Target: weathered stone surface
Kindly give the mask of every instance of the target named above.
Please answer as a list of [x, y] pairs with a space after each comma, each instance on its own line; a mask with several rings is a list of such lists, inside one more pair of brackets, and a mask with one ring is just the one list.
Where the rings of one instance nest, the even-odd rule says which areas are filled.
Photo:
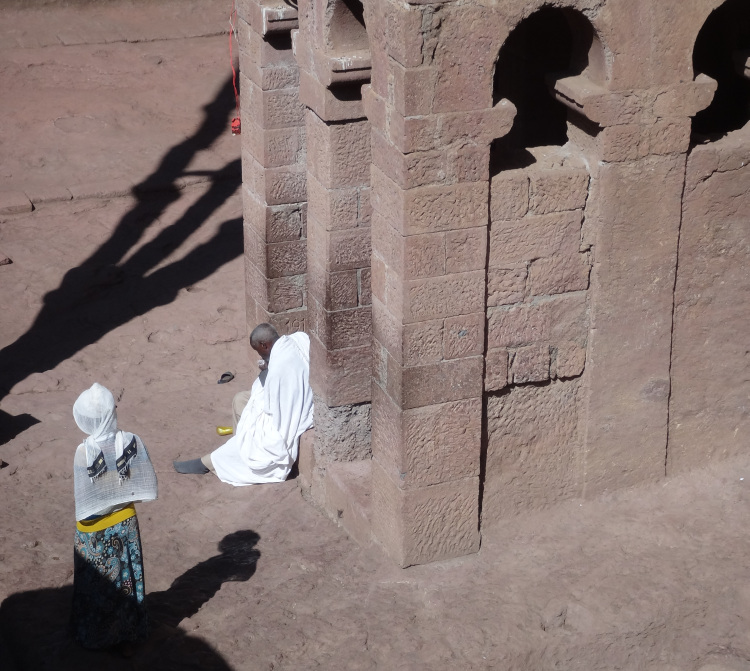
[[[403, 326], [401, 346], [399, 349], [398, 340], [394, 346], [394, 356], [406, 366], [423, 365], [429, 363], [435, 363], [441, 360], [443, 356], [443, 320], [434, 320], [409, 324]], [[400, 352], [403, 357], [398, 357]]]
[[454, 112], [468, 110], [480, 110], [491, 107], [493, 65], [508, 29], [504, 18], [494, 14], [488, 7], [473, 5], [462, 7], [453, 7], [441, 13], [440, 33], [434, 58], [439, 74], [432, 107], [435, 112]]
[[526, 171], [522, 170], [502, 171], [493, 177], [491, 183], [491, 193], [490, 212], [492, 221], [509, 220], [519, 219], [527, 213], [529, 205], [529, 177]]
[[484, 313], [475, 313], [477, 314], [466, 315], [446, 319], [444, 323], [443, 344], [443, 358], [447, 360], [482, 354], [484, 349], [485, 317]]
[[471, 477], [414, 490], [403, 490], [398, 488], [374, 459], [372, 464], [373, 480], [373, 533], [396, 563], [403, 566], [450, 558], [478, 551], [479, 546], [478, 517], [478, 477]]
[[304, 307], [304, 297], [306, 282], [306, 275], [299, 275], [269, 280], [268, 295], [269, 310], [273, 312], [280, 312], [292, 309]]
[[288, 335], [295, 332], [308, 330], [307, 319], [308, 316], [306, 308], [294, 310], [290, 310], [280, 313], [273, 313], [269, 312], [260, 305], [257, 305], [255, 312], [251, 312], [248, 307], [248, 313], [255, 316], [255, 323], [258, 324], [264, 322], [269, 323], [276, 328], [280, 335]]
[[465, 229], [458, 231], [450, 231], [445, 234], [445, 273], [453, 273], [484, 269], [486, 264], [487, 230], [486, 226], [472, 229]]
[[369, 343], [363, 346], [337, 350], [327, 350], [317, 337], [311, 337], [310, 364], [310, 383], [314, 391], [331, 407], [361, 403], [370, 401], [372, 347]]
[[322, 225], [315, 219], [311, 218], [308, 227], [308, 256], [329, 272], [362, 268], [370, 266], [371, 242], [370, 230], [366, 227], [329, 231], [324, 230]]
[[588, 194], [589, 176], [584, 170], [555, 169], [553, 170], [530, 170], [529, 175], [529, 203], [531, 212], [538, 214], [544, 214], [584, 208]]
[[22, 212], [30, 212], [33, 208], [30, 201], [22, 191], [0, 191], [0, 214], [19, 214]]
[[308, 174], [307, 183], [307, 195], [309, 216], [315, 219], [328, 230], [338, 230], [354, 228], [359, 224], [358, 211], [358, 191], [356, 187], [352, 187], [340, 189], [330, 189], [323, 186], [312, 174]]
[[327, 122], [361, 120], [365, 117], [361, 98], [347, 96], [345, 97], [336, 96], [329, 87], [319, 81], [315, 76], [304, 70], [300, 70], [300, 80], [299, 93], [300, 101], [318, 116], [322, 120]]
[[258, 195], [247, 189], [243, 189], [244, 222], [246, 231], [251, 228], [263, 241], [269, 243], [298, 240], [306, 236], [307, 208], [304, 203], [296, 203], [284, 205], [267, 206], [259, 200]]
[[471, 182], [476, 181], [487, 182], [489, 178], [489, 146], [484, 144], [466, 144], [454, 149], [449, 150], [447, 155], [448, 169], [448, 180], [455, 182]]
[[445, 151], [422, 151], [405, 154], [393, 144], [378, 129], [372, 129], [372, 163], [391, 178], [401, 188], [406, 189], [444, 182], [447, 176], [447, 159]]
[[466, 273], [459, 273], [421, 280], [405, 282], [404, 323], [475, 313], [483, 309], [484, 301], [484, 271], [474, 271]]
[[532, 303], [509, 307], [488, 308], [488, 347], [516, 347], [541, 342], [575, 341], [581, 344], [586, 342], [588, 331], [588, 319], [586, 295], [583, 291], [552, 298], [539, 299]]
[[358, 296], [358, 275], [356, 270], [329, 273], [316, 263], [311, 263], [308, 257], [307, 275], [308, 279], [307, 285], [308, 293], [316, 298], [325, 310], [337, 310], [357, 307], [359, 303]]
[[446, 186], [425, 186], [404, 191], [394, 182], [375, 166], [372, 167], [373, 208], [396, 226], [401, 227], [400, 232], [405, 235], [480, 227], [485, 226], [487, 219], [487, 184], [477, 183], [469, 183]]
[[608, 489], [663, 478], [667, 432], [673, 292], [684, 173], [684, 158], [659, 157], [627, 163], [613, 164], [602, 167], [596, 197], [606, 204], [606, 225], [600, 227], [596, 247], [596, 263], [592, 278], [591, 329], [587, 361], [587, 377], [590, 387], [587, 433], [586, 478], [587, 495], [594, 495]]
[[590, 266], [588, 261], [587, 254], [576, 253], [568, 255], [558, 255], [533, 261], [530, 267], [530, 296], [546, 295], [585, 290], [588, 288]]
[[475, 356], [420, 366], [404, 368], [402, 374], [402, 387], [397, 398], [405, 409], [481, 396], [482, 390], [483, 357]]
[[298, 203], [306, 201], [306, 173], [301, 165], [297, 164], [275, 168], [265, 168], [254, 159], [250, 154], [246, 153], [243, 157], [243, 178], [245, 182], [245, 188], [250, 189], [257, 199], [263, 201], [268, 205], [276, 205]]
[[484, 383], [485, 391], [499, 391], [508, 385], [508, 350], [500, 348], [496, 348], [488, 350], [485, 360], [485, 381]]
[[250, 87], [247, 96], [247, 107], [246, 111], [250, 119], [254, 119], [265, 129], [275, 129], [302, 125], [304, 118], [304, 108], [300, 103], [298, 91], [296, 87], [265, 91], [247, 78], [243, 78], [243, 87]]
[[259, 126], [247, 115], [243, 113], [242, 126], [243, 131], [242, 136], [243, 149], [248, 150], [260, 164], [266, 167], [278, 167], [299, 162], [300, 155], [305, 149], [305, 132], [304, 127], [296, 126], [280, 129], [265, 130]]
[[563, 342], [557, 344], [552, 353], [552, 360], [550, 364], [550, 376], [556, 378], [562, 378], [575, 377], [581, 375], [584, 371], [586, 359], [586, 349], [578, 344], [573, 342]]
[[406, 117], [431, 114], [436, 84], [438, 77], [438, 71], [431, 67], [406, 68], [392, 60], [389, 65], [389, 77], [393, 87], [393, 104], [397, 112]]
[[489, 268], [487, 275], [487, 307], [493, 307], [523, 302], [526, 291], [527, 267], [524, 262], [513, 267], [503, 268]]
[[580, 422], [582, 392], [580, 380], [552, 382], [544, 385], [525, 385], [512, 387], [505, 393], [489, 395], [487, 403], [487, 415], [488, 441], [485, 492], [482, 508], [483, 524], [491, 524], [495, 521], [523, 511], [537, 509], [583, 493], [584, 463], [583, 441]]
[[540, 343], [516, 349], [513, 355], [511, 366], [512, 383], [517, 384], [521, 384], [531, 382], [542, 382], [548, 380], [550, 376], [549, 371], [550, 363], [549, 346], [545, 343]]
[[[402, 239], [405, 261], [403, 272], [403, 279], [414, 279], [441, 276], [446, 273], [446, 239], [444, 233], [432, 233], [410, 236]], [[399, 244], [400, 240], [396, 238], [391, 242], [394, 246]], [[392, 255], [397, 256], [398, 252], [393, 248]], [[398, 273], [398, 266], [394, 265], [394, 270]]]
[[319, 118], [317, 114], [308, 110], [305, 118], [307, 131], [307, 150], [312, 158], [307, 167], [312, 175], [326, 188], [341, 188], [369, 183], [369, 168], [371, 160], [370, 141], [370, 125], [368, 121], [352, 121], [344, 123], [328, 123]]
[[371, 515], [371, 501], [372, 479], [370, 458], [351, 462], [333, 462], [326, 465], [325, 510], [334, 521], [345, 529], [349, 536], [362, 546], [367, 546], [372, 542]]
[[316, 464], [324, 464], [330, 461], [351, 461], [367, 459], [371, 456], [370, 442], [371, 426], [370, 403], [352, 404], [333, 407], [329, 407], [322, 398], [316, 397], [314, 405], [315, 445]]
[[480, 398], [468, 399], [409, 410], [401, 410], [378, 385], [374, 385], [373, 392], [374, 421], [373, 426], [373, 455], [401, 488], [411, 489], [479, 474], [480, 442], [482, 415], [482, 402]]
[[368, 267], [357, 271], [358, 273], [358, 301], [360, 306], [372, 305], [371, 276], [371, 271]]
[[321, 342], [325, 344], [328, 349], [332, 350], [369, 345], [370, 338], [372, 333], [372, 310], [368, 307], [330, 311], [316, 307], [321, 305], [316, 301], [310, 303], [310, 310], [315, 306], [316, 316], [316, 332]]
[[269, 278], [305, 274], [307, 263], [305, 240], [300, 241], [273, 243], [266, 245], [267, 262], [267, 273]]
[[693, 188], [686, 189], [680, 239], [678, 274], [675, 289], [675, 308], [672, 355], [669, 442], [667, 449], [667, 473], [671, 474], [706, 465], [718, 459], [742, 453], [746, 450], [750, 419], [747, 400], [750, 395], [750, 274], [750, 240], [747, 217], [750, 207], [750, 164], [729, 171], [713, 172], [701, 180], [696, 175], [705, 174], [702, 153], [714, 153], [717, 163], [725, 163], [728, 156], [750, 148], [750, 135], [744, 130], [727, 136], [711, 146], [698, 147], [688, 160], [688, 179]]
[[508, 263], [514, 264], [542, 257], [548, 257], [558, 254], [573, 254], [579, 251], [582, 214], [580, 210], [542, 215], [528, 215], [522, 219], [511, 221], [492, 221], [490, 228], [490, 256], [489, 263], [491, 267], [502, 267]]

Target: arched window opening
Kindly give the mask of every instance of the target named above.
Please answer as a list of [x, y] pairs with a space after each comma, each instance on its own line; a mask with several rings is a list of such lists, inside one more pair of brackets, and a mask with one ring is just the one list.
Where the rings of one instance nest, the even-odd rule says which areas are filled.
[[513, 127], [508, 135], [493, 141], [491, 155], [491, 170], [493, 174], [505, 169], [523, 167], [534, 162], [533, 156], [526, 149], [533, 147], [565, 144], [568, 139], [567, 128], [569, 117], [573, 113], [550, 94], [549, 77], [570, 76], [585, 73], [593, 82], [603, 82], [605, 65], [603, 51], [591, 25], [586, 18], [575, 10], [544, 6], [519, 24], [511, 33], [501, 49], [496, 63], [493, 92], [494, 104], [507, 97], [516, 107], [517, 111]]
[[358, 50], [365, 50], [369, 48], [368, 38], [365, 26], [363, 3], [359, 0], [335, 0], [334, 4], [329, 37], [335, 54]]
[[693, 118], [693, 141], [698, 142], [717, 139], [727, 133], [743, 127], [750, 119], [750, 81], [745, 74], [745, 66], [750, 50], [750, 2], [746, 0], [729, 0], [709, 15], [696, 40], [693, 55], [694, 75], [705, 74], [717, 81], [718, 86], [711, 104]]

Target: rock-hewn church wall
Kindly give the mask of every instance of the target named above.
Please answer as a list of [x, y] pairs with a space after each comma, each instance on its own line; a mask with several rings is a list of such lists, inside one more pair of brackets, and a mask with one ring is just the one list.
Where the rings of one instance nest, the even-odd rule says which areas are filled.
[[[711, 73], [712, 43], [728, 45], [733, 70], [750, 72], [750, 28], [742, 0], [571, 0], [567, 3], [519, 0], [492, 7], [478, 2], [302, 1], [298, 10], [278, 0], [246, 1], [243, 91], [243, 157], [249, 326], [266, 318], [287, 330], [306, 327], [313, 341], [311, 378], [316, 397], [316, 436], [304, 460], [303, 482], [332, 516], [357, 515], [359, 538], [374, 537], [402, 566], [456, 556], [478, 549], [481, 527], [512, 514], [659, 478], [738, 449], [747, 421], [747, 204], [747, 132], [740, 130], [706, 146], [696, 138], [730, 107], [739, 129], [750, 95], [709, 108], [716, 93], [724, 101], [730, 75]], [[347, 490], [344, 464], [356, 462], [356, 487]], [[361, 506], [347, 506], [347, 491], [365, 492]], [[719, 17], [732, 31], [703, 33]], [[718, 426], [716, 448], [704, 446]]]
[[750, 126], [727, 135], [717, 142], [695, 147], [688, 160], [675, 296], [674, 338], [671, 375], [672, 379], [667, 470], [669, 474], [746, 452], [750, 433]]

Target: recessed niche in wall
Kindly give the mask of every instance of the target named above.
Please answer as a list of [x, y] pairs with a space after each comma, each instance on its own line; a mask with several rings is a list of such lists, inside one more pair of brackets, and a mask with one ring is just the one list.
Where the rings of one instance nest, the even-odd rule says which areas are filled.
[[369, 49], [369, 43], [365, 25], [363, 4], [358, 0], [333, 0], [333, 14], [331, 18], [329, 33], [329, 39], [334, 53], [343, 53], [348, 51]]
[[505, 169], [523, 167], [534, 162], [533, 156], [526, 150], [531, 147], [555, 145], [562, 146], [568, 141], [567, 126], [570, 111], [550, 94], [548, 76], [571, 76], [584, 73], [592, 81], [599, 83], [604, 81], [604, 61], [602, 49], [589, 21], [578, 11], [545, 6], [518, 24], [500, 50], [495, 70], [493, 96], [494, 104], [507, 97], [516, 107], [517, 113], [510, 134], [493, 141], [491, 155], [491, 170], [493, 174]]
[[750, 0], [729, 0], [710, 14], [697, 37], [693, 54], [693, 69], [696, 76], [703, 73], [717, 81], [718, 86], [711, 104], [694, 117], [692, 126], [694, 141], [698, 142], [715, 139], [744, 126], [750, 119], [750, 81], [745, 74], [742, 61], [750, 49]]

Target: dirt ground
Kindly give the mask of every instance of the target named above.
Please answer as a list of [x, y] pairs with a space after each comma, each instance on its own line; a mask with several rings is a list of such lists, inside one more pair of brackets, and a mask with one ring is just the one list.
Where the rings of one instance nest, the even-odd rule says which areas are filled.
[[[484, 532], [479, 554], [401, 571], [375, 546], [361, 548], [301, 497], [297, 482], [232, 489], [212, 476], [181, 476], [172, 471], [171, 460], [199, 456], [220, 443], [214, 426], [228, 422], [231, 395], [251, 384], [254, 364], [246, 344], [238, 141], [227, 130], [233, 110], [226, 31], [230, 1], [163, 1], [0, 11], [0, 241], [0, 293], [0, 457], [5, 465], [0, 470], [0, 669], [314, 669], [435, 671], [464, 669], [545, 670], [750, 671], [750, 456], [659, 483], [512, 519]], [[96, 380], [116, 394], [121, 427], [141, 435], [149, 447], [159, 478], [159, 500], [139, 507], [150, 609], [160, 626], [150, 642], [129, 659], [81, 650], [67, 635], [72, 573], [73, 504], [71, 459], [81, 437], [70, 412], [77, 394]], [[35, 204], [32, 212], [8, 213], [25, 195]], [[223, 371], [233, 371], [237, 379], [226, 385], [215, 384]]]

